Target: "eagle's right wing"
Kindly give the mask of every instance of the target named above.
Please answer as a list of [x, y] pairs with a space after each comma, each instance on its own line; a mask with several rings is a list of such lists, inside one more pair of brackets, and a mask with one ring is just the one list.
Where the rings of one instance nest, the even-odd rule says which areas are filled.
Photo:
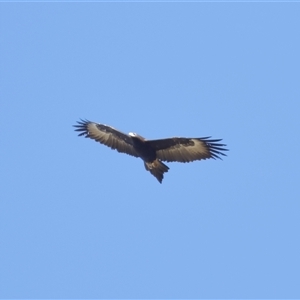
[[119, 152], [128, 154], [137, 157], [139, 157], [138, 153], [134, 149], [131, 137], [117, 130], [110, 126], [93, 122], [86, 120], [77, 121], [78, 125], [73, 125], [79, 133], [78, 135], [93, 139], [98, 142], [118, 151]]

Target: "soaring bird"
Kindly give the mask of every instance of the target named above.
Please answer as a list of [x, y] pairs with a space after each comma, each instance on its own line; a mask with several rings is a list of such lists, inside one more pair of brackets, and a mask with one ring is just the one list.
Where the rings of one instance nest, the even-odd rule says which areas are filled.
[[161, 161], [174, 162], [181, 162], [185, 163], [197, 160], [202, 160], [211, 158], [215, 159], [217, 158], [221, 159], [221, 156], [227, 156], [223, 152], [229, 150], [224, 148], [227, 145], [218, 143], [223, 139], [210, 139], [210, 137], [194, 138], [175, 137], [163, 139], [148, 140], [135, 133], [131, 132], [128, 135], [110, 126], [80, 119], [75, 126], [73, 125], [79, 133], [78, 135], [90, 138], [119, 152], [128, 154], [132, 156], [141, 158], [143, 160], [145, 168], [148, 171], [161, 183], [164, 177], [164, 173], [169, 171], [169, 167]]

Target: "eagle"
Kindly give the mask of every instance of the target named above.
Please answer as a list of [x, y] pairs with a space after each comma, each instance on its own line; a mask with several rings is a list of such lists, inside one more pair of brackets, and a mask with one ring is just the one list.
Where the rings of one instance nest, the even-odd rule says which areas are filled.
[[142, 159], [146, 170], [149, 171], [161, 184], [164, 177], [164, 173], [169, 171], [169, 167], [162, 161], [171, 162], [177, 162], [188, 163], [196, 160], [215, 159], [221, 159], [221, 156], [227, 156], [224, 152], [229, 150], [224, 148], [227, 145], [219, 143], [223, 139], [211, 139], [211, 137], [193, 138], [175, 137], [162, 139], [148, 140], [137, 134], [132, 132], [126, 134], [110, 126], [80, 119], [75, 126], [75, 131], [79, 132], [78, 136], [83, 136], [94, 140], [111, 148], [121, 153], [124, 153]]

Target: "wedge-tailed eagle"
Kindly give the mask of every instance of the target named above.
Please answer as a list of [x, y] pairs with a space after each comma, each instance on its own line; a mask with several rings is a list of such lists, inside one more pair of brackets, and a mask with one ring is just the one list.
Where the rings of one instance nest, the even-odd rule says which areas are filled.
[[161, 184], [163, 179], [163, 174], [169, 170], [169, 167], [161, 161], [174, 162], [181, 162], [185, 163], [197, 160], [202, 160], [211, 158], [215, 159], [217, 158], [221, 159], [221, 156], [227, 156], [223, 152], [228, 150], [224, 148], [225, 144], [220, 144], [221, 139], [210, 139], [210, 137], [194, 138], [189, 138], [177, 137], [162, 139], [148, 140], [137, 134], [130, 132], [128, 135], [117, 130], [110, 126], [93, 122], [86, 120], [79, 120], [77, 125], [73, 125], [79, 133], [78, 135], [93, 139], [98, 142], [118, 151], [119, 152], [124, 153], [141, 158], [144, 162], [145, 169], [155, 176]]

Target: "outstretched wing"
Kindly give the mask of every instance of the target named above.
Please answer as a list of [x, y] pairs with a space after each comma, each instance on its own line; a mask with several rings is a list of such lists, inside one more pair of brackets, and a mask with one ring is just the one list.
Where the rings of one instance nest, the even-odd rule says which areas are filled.
[[221, 159], [220, 155], [221, 156], [227, 156], [222, 151], [229, 151], [224, 148], [225, 144], [220, 144], [221, 139], [210, 139], [210, 137], [196, 138], [178, 138], [173, 138], [164, 139], [156, 140], [148, 140], [147, 142], [152, 148], [156, 150], [157, 158], [163, 161], [172, 162], [176, 161], [179, 162], [189, 162], [197, 160], [207, 159], [211, 158], [215, 159], [217, 158]]
[[78, 136], [85, 136], [86, 138], [90, 138], [113, 149], [115, 149], [119, 152], [128, 154], [137, 157], [139, 157], [133, 146], [131, 138], [127, 135], [109, 126], [88, 121], [89, 120], [81, 120], [77, 121], [78, 125], [72, 125], [76, 128], [75, 131], [79, 132]]

